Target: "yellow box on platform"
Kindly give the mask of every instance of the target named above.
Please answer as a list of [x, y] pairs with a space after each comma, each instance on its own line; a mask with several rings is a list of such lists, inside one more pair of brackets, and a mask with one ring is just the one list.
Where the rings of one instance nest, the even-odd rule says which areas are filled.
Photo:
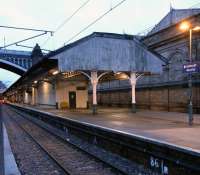
[[60, 109], [67, 109], [68, 107], [68, 103], [66, 101], [62, 101], [61, 103], [60, 101]]

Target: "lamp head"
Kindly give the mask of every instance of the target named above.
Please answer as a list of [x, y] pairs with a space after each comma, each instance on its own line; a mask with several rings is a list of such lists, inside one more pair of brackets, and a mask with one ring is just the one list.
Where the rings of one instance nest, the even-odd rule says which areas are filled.
[[197, 26], [192, 29], [195, 31], [200, 31], [200, 26]]
[[181, 23], [180, 26], [180, 30], [184, 31], [188, 31], [191, 27], [191, 24], [189, 22], [185, 21]]

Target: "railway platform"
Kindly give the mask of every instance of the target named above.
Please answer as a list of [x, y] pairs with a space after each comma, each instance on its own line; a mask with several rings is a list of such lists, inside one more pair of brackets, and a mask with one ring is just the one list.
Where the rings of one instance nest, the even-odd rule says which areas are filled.
[[34, 107], [39, 110], [44, 111], [55, 114], [61, 117], [68, 118], [104, 127], [128, 133], [146, 137], [153, 139], [171, 144], [188, 149], [192, 149], [194, 151], [200, 152], [200, 141], [199, 137], [200, 127], [200, 115], [196, 114], [194, 116], [194, 122], [193, 126], [188, 126], [188, 117], [187, 113], [168, 112], [160, 111], [150, 111], [140, 110], [136, 113], [131, 113], [130, 109], [124, 108], [100, 108], [97, 115], [92, 115], [90, 110], [60, 110], [38, 107]]

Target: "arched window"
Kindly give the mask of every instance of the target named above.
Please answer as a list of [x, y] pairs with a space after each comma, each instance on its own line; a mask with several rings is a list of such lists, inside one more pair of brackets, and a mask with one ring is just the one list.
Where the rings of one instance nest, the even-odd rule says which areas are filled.
[[168, 75], [168, 81], [180, 81], [184, 80], [185, 76], [183, 72], [183, 63], [184, 65], [187, 61], [186, 62], [187, 56], [187, 54], [181, 51], [176, 51], [172, 53], [169, 58], [169, 71], [167, 77]]
[[169, 58], [169, 68], [175, 70], [182, 70], [183, 68], [183, 64], [186, 63], [186, 58], [185, 54], [179, 51], [175, 51], [177, 52], [172, 53]]

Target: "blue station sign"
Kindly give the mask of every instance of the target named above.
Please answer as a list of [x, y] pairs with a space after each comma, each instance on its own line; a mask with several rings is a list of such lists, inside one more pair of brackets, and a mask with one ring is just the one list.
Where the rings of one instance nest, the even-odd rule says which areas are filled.
[[183, 69], [185, 73], [199, 73], [200, 71], [200, 63], [193, 62], [193, 63], [184, 64], [183, 67]]

